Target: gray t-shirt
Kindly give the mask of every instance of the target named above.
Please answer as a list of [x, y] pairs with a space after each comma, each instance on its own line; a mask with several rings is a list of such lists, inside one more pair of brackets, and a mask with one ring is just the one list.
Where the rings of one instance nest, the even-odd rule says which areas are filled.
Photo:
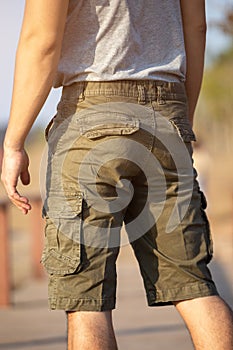
[[181, 13], [179, 0], [70, 0], [69, 7], [60, 60], [54, 86], [69, 85], [78, 81], [103, 81], [133, 79], [142, 80], [142, 79], [161, 80], [177, 82], [185, 80], [185, 53]]

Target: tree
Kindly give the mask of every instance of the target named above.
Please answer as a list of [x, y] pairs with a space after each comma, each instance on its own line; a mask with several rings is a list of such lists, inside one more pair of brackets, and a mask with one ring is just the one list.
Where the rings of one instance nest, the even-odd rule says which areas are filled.
[[226, 34], [231, 36], [233, 40], [233, 6], [229, 6], [226, 11], [225, 13], [225, 17], [224, 21], [223, 21], [216, 23], [217, 27]]
[[233, 149], [233, 120], [232, 116], [233, 106], [233, 86], [232, 82], [233, 72], [233, 7], [229, 7], [225, 13], [224, 21], [215, 23], [215, 27], [222, 31], [232, 39], [232, 43], [227, 50], [219, 55], [205, 71], [200, 101], [196, 115], [195, 131], [201, 139], [205, 139], [211, 148], [215, 142], [216, 144], [216, 150], [221, 144], [221, 151]]

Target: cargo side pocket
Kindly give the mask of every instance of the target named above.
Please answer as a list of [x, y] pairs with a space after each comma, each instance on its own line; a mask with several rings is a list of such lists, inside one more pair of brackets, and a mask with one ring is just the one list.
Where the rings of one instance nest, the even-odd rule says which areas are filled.
[[207, 207], [207, 203], [206, 198], [204, 194], [200, 189], [199, 191], [201, 198], [201, 212], [203, 220], [204, 220], [206, 229], [205, 236], [206, 243], [208, 255], [207, 264], [212, 259], [213, 253], [213, 243], [210, 228], [209, 222], [206, 214], [205, 210]]
[[45, 234], [45, 245], [41, 261], [48, 273], [56, 275], [64, 275], [71, 274], [77, 271], [81, 265], [81, 238], [82, 216], [82, 208], [83, 198], [81, 192], [73, 191], [57, 191], [59, 192], [49, 194], [43, 209], [43, 215], [46, 219]]
[[185, 142], [196, 141], [196, 138], [191, 126], [189, 122], [185, 116], [175, 116], [170, 119], [170, 121], [173, 126], [182, 140]]

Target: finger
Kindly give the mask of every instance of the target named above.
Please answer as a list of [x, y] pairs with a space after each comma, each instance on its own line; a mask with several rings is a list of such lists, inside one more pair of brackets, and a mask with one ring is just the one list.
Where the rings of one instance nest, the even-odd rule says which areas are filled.
[[11, 201], [16, 207], [22, 211], [26, 211], [24, 210], [28, 211], [31, 210], [31, 205], [28, 203], [21, 202], [17, 200], [13, 199], [11, 199]]
[[16, 205], [24, 208], [31, 209], [31, 206], [29, 202], [29, 199], [25, 197], [21, 197], [17, 192], [14, 197], [13, 195], [12, 199], [11, 197], [12, 202]]
[[14, 204], [17, 205], [20, 209], [24, 208], [23, 209], [31, 210], [31, 205], [28, 203], [19, 202], [15, 201]]
[[21, 208], [22, 213], [25, 215], [29, 214], [28, 213], [28, 210], [23, 208], [22, 210]]
[[26, 208], [21, 207], [17, 207], [19, 206], [16, 207], [24, 214], [26, 214], [31, 210]]
[[10, 197], [13, 199], [20, 202], [25, 203], [29, 203], [29, 199], [26, 197], [20, 195], [16, 189], [15, 193]]

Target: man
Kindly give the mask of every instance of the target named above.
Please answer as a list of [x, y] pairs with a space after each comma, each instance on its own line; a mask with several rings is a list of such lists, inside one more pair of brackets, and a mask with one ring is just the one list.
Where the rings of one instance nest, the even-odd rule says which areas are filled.
[[[195, 139], [191, 126], [202, 79], [205, 42], [205, 8], [203, 0], [187, 1], [111, 0], [76, 1], [60, 0], [27, 0], [16, 60], [14, 87], [9, 124], [5, 139], [2, 178], [11, 201], [26, 215], [31, 208], [29, 200], [17, 192], [17, 183], [19, 176], [24, 186], [30, 183], [28, 156], [24, 149], [24, 141], [52, 86], [63, 86], [63, 92], [57, 115], [48, 126], [46, 132], [49, 148], [47, 183], [47, 197], [42, 211], [46, 221], [46, 241], [42, 261], [50, 276], [49, 288], [50, 308], [66, 310], [68, 318], [68, 349], [117, 349], [112, 323], [112, 310], [115, 306], [115, 294], [116, 280], [115, 265], [120, 243], [119, 232], [123, 221], [140, 267], [150, 306], [174, 304], [187, 325], [196, 349], [231, 350], [233, 345], [232, 326], [232, 312], [218, 295], [207, 266], [212, 254], [211, 239], [205, 212], [205, 199], [199, 188], [191, 162], [191, 142]], [[185, 89], [188, 97], [188, 110]]]

